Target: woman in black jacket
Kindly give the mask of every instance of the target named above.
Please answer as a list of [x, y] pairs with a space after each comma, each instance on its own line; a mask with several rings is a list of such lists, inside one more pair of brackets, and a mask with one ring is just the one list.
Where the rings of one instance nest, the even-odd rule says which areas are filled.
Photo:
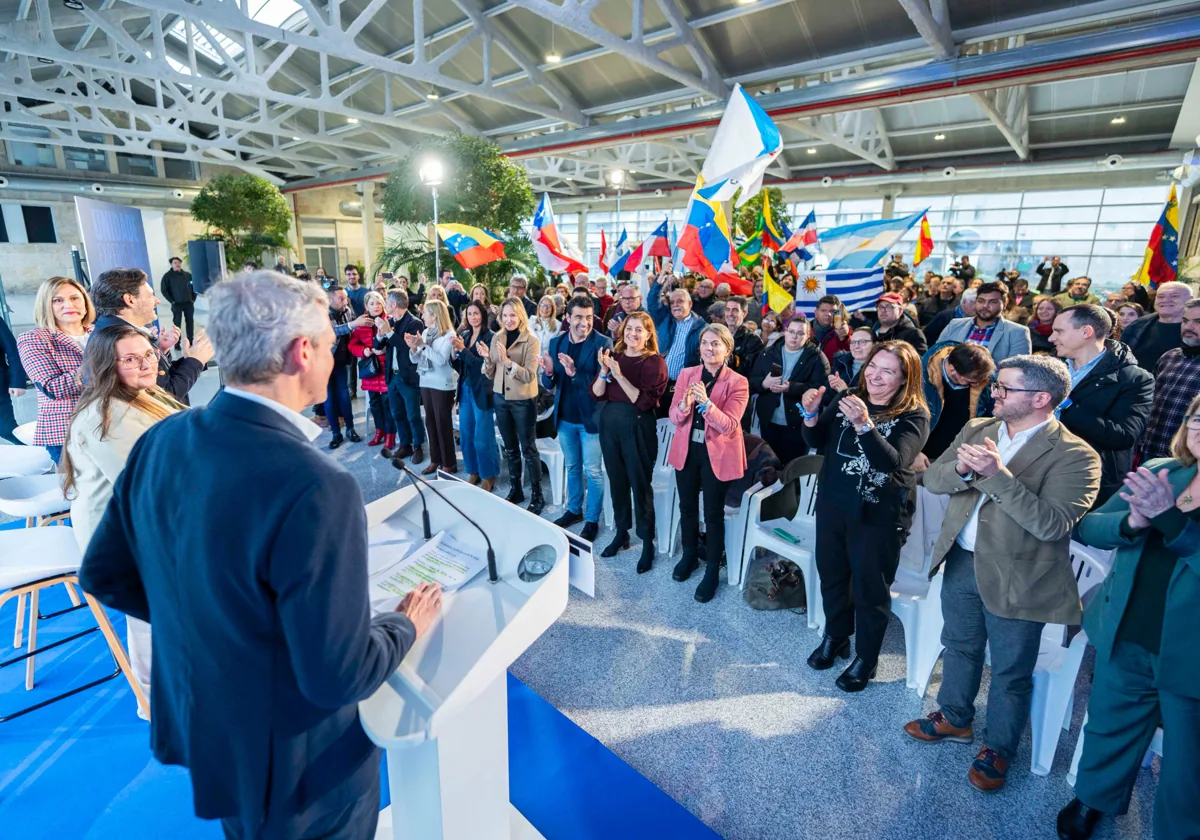
[[488, 313], [485, 304], [477, 300], [471, 300], [465, 307], [465, 325], [452, 340], [453, 367], [458, 371], [459, 433], [464, 466], [468, 474], [467, 482], [490, 492], [495, 484], [499, 468], [496, 440], [493, 392], [493, 379], [483, 373], [484, 357], [476, 350], [480, 344], [490, 347], [493, 334], [488, 328]]
[[844, 692], [862, 691], [873, 678], [891, 607], [890, 587], [898, 567], [900, 549], [911, 518], [909, 499], [915, 477], [911, 465], [929, 435], [929, 413], [924, 399], [920, 357], [906, 341], [887, 341], [876, 345], [862, 370], [861, 385], [820, 410], [825, 387], [809, 390], [802, 397], [805, 440], [823, 456], [816, 507], [816, 560], [826, 618], [825, 636], [807, 660], [814, 670], [829, 670], [838, 658], [848, 658], [851, 634], [855, 635], [856, 657], [836, 683]]
[[[835, 354], [831, 368], [829, 383], [831, 390], [836, 393], [850, 389], [856, 389], [860, 383], [861, 371], [876, 342], [874, 333], [870, 328], [860, 327], [849, 336], [849, 349]], [[832, 400], [832, 396], [827, 393], [826, 403]]]
[[27, 376], [20, 359], [16, 340], [7, 323], [0, 317], [0, 437], [14, 444], [22, 444], [14, 435], [16, 423], [12, 400], [24, 394], [27, 382]]
[[807, 454], [808, 446], [804, 439], [802, 414], [799, 403], [804, 392], [825, 385], [830, 371], [827, 359], [817, 347], [809, 342], [810, 326], [803, 314], [797, 313], [783, 330], [783, 338], [761, 353], [748, 377], [751, 394], [757, 394], [756, 411], [760, 420], [762, 436], [784, 465], [796, 458]]

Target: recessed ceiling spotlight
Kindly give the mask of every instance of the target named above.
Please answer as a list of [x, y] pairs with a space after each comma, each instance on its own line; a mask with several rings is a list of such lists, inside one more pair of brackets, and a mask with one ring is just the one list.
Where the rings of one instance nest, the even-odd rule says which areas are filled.
[[753, 4], [757, 0], [738, 0], [738, 5], [749, 5]]
[[545, 60], [547, 63], [554, 64], [560, 63], [562, 60], [562, 55], [556, 52], [550, 52], [545, 56]]
[[84, 4], [78, 0], [63, 0], [63, 5], [70, 9], [80, 11], [84, 10]]
[[435, 101], [439, 99], [439, 94], [435, 92], [429, 92], [426, 96], [427, 99], [431, 101]]
[[352, 117], [346, 117], [348, 118], [346, 120], [348, 124], [356, 124], [360, 121], [356, 118]]
[[46, 64], [54, 64], [54, 61], [51, 59], [43, 57], [38, 57], [37, 60], [39, 63]]
[[291, 139], [293, 141], [299, 141], [300, 139], [300, 137], [296, 136], [292, 136]]
[[808, 154], [813, 155], [817, 154], [817, 149], [814, 147], [810, 147], [806, 150]]
[[936, 141], [940, 141], [944, 140], [946, 135], [940, 132], [935, 134], [933, 139]]
[[1111, 124], [1118, 125], [1124, 124], [1126, 121], [1126, 116], [1120, 115], [1115, 117], [1110, 120]]

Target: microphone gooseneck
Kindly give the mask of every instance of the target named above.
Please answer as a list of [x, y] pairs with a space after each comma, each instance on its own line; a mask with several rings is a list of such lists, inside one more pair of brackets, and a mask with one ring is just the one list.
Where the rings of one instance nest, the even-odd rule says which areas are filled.
[[[424, 537], [427, 541], [432, 538], [432, 533], [430, 519], [426, 501], [419, 485], [414, 482], [414, 486], [422, 503], [422, 519], [423, 525]], [[415, 477], [403, 464], [402, 459], [397, 457], [390, 460], [393, 466], [415, 478]]]
[[[486, 531], [473, 519], [452, 502], [431, 483], [420, 477], [403, 463], [402, 459], [394, 458], [392, 462], [393, 466], [409, 476], [413, 480], [422, 484], [433, 492], [468, 522], [475, 527], [484, 538], [487, 548], [487, 554], [488, 576], [491, 583], [497, 583], [499, 580], [494, 549]], [[427, 508], [423, 512], [427, 537], [429, 533], [429, 522]]]

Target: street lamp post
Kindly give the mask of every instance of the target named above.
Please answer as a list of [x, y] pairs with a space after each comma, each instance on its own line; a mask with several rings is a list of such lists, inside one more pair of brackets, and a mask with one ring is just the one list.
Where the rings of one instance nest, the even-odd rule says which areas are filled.
[[437, 230], [438, 222], [438, 188], [443, 180], [443, 166], [440, 160], [431, 157], [426, 159], [421, 163], [418, 174], [419, 178], [423, 185], [428, 186], [431, 190], [433, 209], [435, 268], [434, 282], [438, 283], [440, 279], [440, 256], [438, 246], [439, 235]]
[[625, 179], [626, 174], [624, 170], [620, 169], [615, 169], [610, 174], [610, 180], [616, 191], [616, 202], [617, 224], [620, 224], [620, 212], [621, 192]]

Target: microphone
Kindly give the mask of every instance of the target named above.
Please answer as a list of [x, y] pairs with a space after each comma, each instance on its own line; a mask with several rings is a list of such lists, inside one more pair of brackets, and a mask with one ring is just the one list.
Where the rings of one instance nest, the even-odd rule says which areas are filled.
[[[400, 458], [392, 458], [392, 465], [397, 469], [408, 475], [411, 479], [424, 485], [438, 496], [464, 519], [475, 527], [483, 537], [487, 546], [488, 580], [493, 584], [499, 581], [494, 550], [487, 534], [479, 524], [448, 499], [431, 483], [422, 478], [406, 466]], [[427, 539], [430, 533], [428, 511], [424, 508], [423, 513]], [[424, 499], [422, 495], [422, 502], [424, 506]]]
[[[417, 492], [422, 504], [422, 518], [424, 535], [424, 539], [428, 540], [432, 538], [430, 519], [426, 501], [419, 485], [412, 483]], [[413, 474], [402, 465], [402, 459], [395, 457], [392, 461], [393, 466], [407, 473], [415, 478]]]

